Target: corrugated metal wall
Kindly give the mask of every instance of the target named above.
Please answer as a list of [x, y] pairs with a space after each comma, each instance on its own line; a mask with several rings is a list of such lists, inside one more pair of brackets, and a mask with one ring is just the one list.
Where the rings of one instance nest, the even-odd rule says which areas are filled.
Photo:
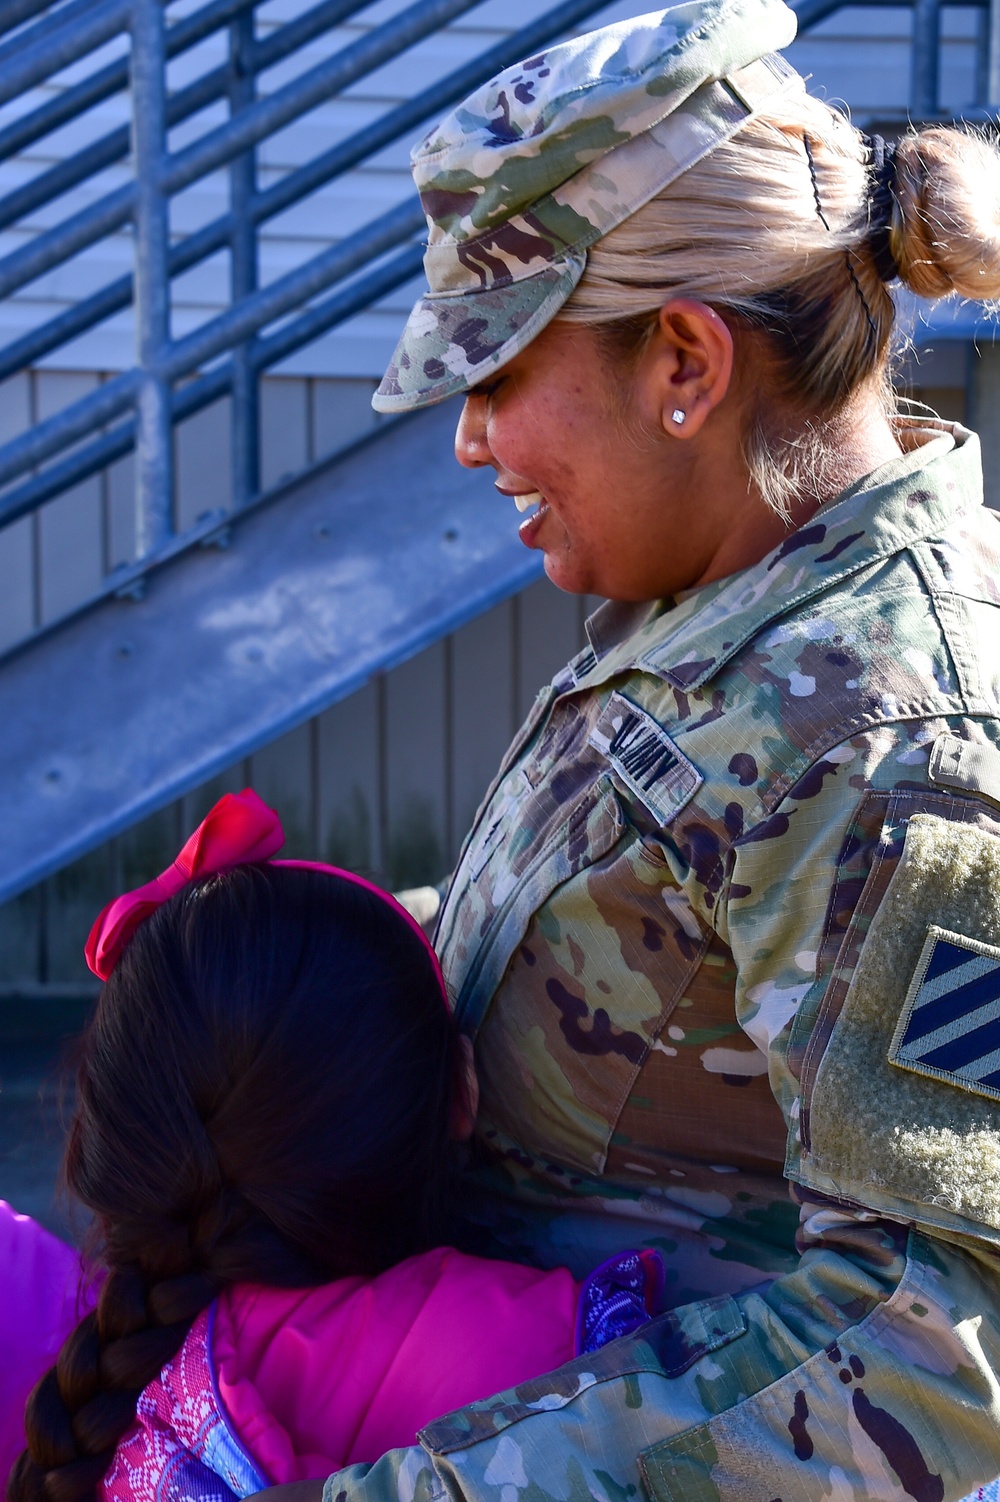
[[543, 580], [361, 690], [0, 910], [0, 993], [65, 992], [89, 984], [81, 950], [91, 921], [109, 897], [165, 868], [192, 827], [221, 793], [250, 785], [280, 811], [287, 834], [286, 854], [322, 857], [368, 873], [394, 887], [437, 881], [447, 873], [495, 767], [537, 690], [584, 641], [583, 618], [596, 601], [563, 595]]

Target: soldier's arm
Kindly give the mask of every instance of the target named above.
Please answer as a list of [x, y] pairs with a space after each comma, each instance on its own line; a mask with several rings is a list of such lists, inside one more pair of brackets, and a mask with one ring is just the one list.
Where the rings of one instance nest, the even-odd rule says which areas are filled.
[[737, 841], [717, 919], [740, 970], [739, 1020], [769, 1058], [770, 1079], [790, 1125], [789, 1173], [803, 1206], [800, 1265], [793, 1273], [740, 1295], [687, 1305], [593, 1356], [427, 1427], [418, 1446], [330, 1477], [323, 1502], [428, 1502], [437, 1497], [523, 1502], [589, 1497], [620, 1502], [646, 1494], [658, 1502], [826, 1502], [830, 1497], [954, 1502], [1000, 1474], [1000, 1281], [996, 1251], [1000, 1221], [1000, 1150], [994, 1101], [953, 1081], [918, 1073], [919, 1048], [901, 1065], [888, 1059], [932, 923], [983, 947], [1000, 946], [1000, 863], [1000, 806], [930, 782], [928, 735], [917, 727], [884, 727], [840, 746], [796, 785], [775, 812]]

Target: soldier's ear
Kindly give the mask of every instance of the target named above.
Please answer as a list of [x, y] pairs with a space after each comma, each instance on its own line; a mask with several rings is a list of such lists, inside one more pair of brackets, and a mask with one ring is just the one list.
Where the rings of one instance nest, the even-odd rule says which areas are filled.
[[651, 402], [664, 432], [683, 441], [699, 434], [707, 417], [723, 400], [730, 388], [733, 370], [734, 349], [732, 332], [717, 311], [707, 304], [689, 298], [675, 298], [663, 305], [643, 358], [643, 376], [650, 384], [646, 400]]
[[479, 1103], [479, 1086], [475, 1066], [472, 1040], [461, 1033], [456, 1040], [449, 1125], [449, 1134], [452, 1140], [460, 1142], [468, 1140], [472, 1136]]

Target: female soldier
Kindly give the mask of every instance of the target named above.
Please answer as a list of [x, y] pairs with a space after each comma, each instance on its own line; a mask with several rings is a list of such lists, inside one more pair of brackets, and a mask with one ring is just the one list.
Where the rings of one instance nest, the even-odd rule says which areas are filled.
[[414, 168], [430, 224], [428, 279], [375, 403], [391, 412], [466, 393], [456, 448], [461, 462], [495, 468], [498, 489], [531, 513], [521, 530], [558, 586], [610, 597], [589, 625], [590, 643], [543, 693], [506, 759], [466, 846], [439, 924], [438, 945], [461, 1025], [475, 1037], [481, 1081], [482, 1209], [497, 1245], [538, 1261], [593, 1266], [607, 1251], [645, 1239], [668, 1263], [672, 1310], [639, 1334], [426, 1428], [420, 1446], [333, 1475], [326, 1502], [572, 1499], [739, 1502], [960, 1498], [1000, 1472], [1000, 534], [982, 504], [977, 440], [961, 428], [895, 414], [886, 370], [897, 278], [917, 294], [1000, 295], [1000, 164], [991, 146], [941, 127], [909, 135], [890, 153], [818, 101], [772, 50], [791, 41], [795, 18], [780, 0], [689, 0], [533, 56], [469, 98], [418, 149]]
[[645, 1490], [657, 1502], [960, 1498], [1000, 1471], [1000, 529], [983, 506], [977, 440], [960, 427], [895, 413], [887, 370], [896, 280], [920, 296], [1000, 294], [1000, 161], [984, 141], [940, 126], [906, 135], [894, 151], [861, 135], [770, 51], [791, 41], [795, 19], [780, 0], [696, 0], [570, 41], [509, 70], [467, 100], [418, 147], [413, 166], [430, 225], [427, 294], [415, 308], [375, 402], [384, 412], [416, 408], [463, 390], [458, 459], [495, 468], [497, 489], [531, 512], [520, 531], [560, 588], [606, 594], [585, 648], [541, 695], [478, 815], [440, 918], [437, 943], [461, 1024], [474, 1037], [482, 1086], [483, 1210], [498, 1243], [536, 1261], [584, 1264], [643, 1238], [667, 1259], [672, 1311], [639, 1336], [424, 1430], [422, 1448], [329, 1478], [327, 1500], [626, 1498]]

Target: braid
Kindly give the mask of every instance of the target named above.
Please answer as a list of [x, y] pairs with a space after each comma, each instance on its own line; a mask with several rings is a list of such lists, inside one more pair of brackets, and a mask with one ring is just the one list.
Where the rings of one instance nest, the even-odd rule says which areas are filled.
[[7, 1502], [90, 1502], [113, 1459], [116, 1446], [134, 1422], [139, 1395], [177, 1353], [197, 1316], [227, 1284], [248, 1280], [304, 1287], [322, 1280], [317, 1268], [295, 1253], [241, 1193], [224, 1188], [212, 1193], [187, 1226], [177, 1222], [117, 1223], [113, 1243], [122, 1250], [141, 1242], [141, 1261], [125, 1261], [110, 1268], [95, 1310], [80, 1321], [62, 1346], [55, 1364], [41, 1379], [27, 1401], [25, 1416], [27, 1448], [12, 1468], [7, 1490]]
[[8, 1502], [89, 1502], [112, 1461], [116, 1446], [135, 1420], [138, 1397], [178, 1351], [196, 1316], [215, 1298], [220, 1280], [205, 1272], [192, 1271], [151, 1283], [135, 1264], [112, 1269], [103, 1285], [97, 1308], [78, 1323], [62, 1346], [55, 1364], [42, 1378], [28, 1399], [24, 1416], [28, 1447], [13, 1467], [7, 1489]]
[[243, 866], [187, 888], [140, 924], [108, 979], [82, 1044], [74, 1114], [64, 1160], [63, 1181], [94, 1218], [98, 1265], [108, 1270], [96, 1309], [76, 1326], [26, 1405], [27, 1448], [10, 1473], [7, 1502], [91, 1502], [134, 1418], [140, 1394], [178, 1352], [197, 1315], [224, 1289], [242, 1283], [297, 1289], [375, 1271], [442, 1240], [451, 1186], [447, 1104], [453, 1034], [436, 975], [423, 948], [379, 897], [316, 872]]

